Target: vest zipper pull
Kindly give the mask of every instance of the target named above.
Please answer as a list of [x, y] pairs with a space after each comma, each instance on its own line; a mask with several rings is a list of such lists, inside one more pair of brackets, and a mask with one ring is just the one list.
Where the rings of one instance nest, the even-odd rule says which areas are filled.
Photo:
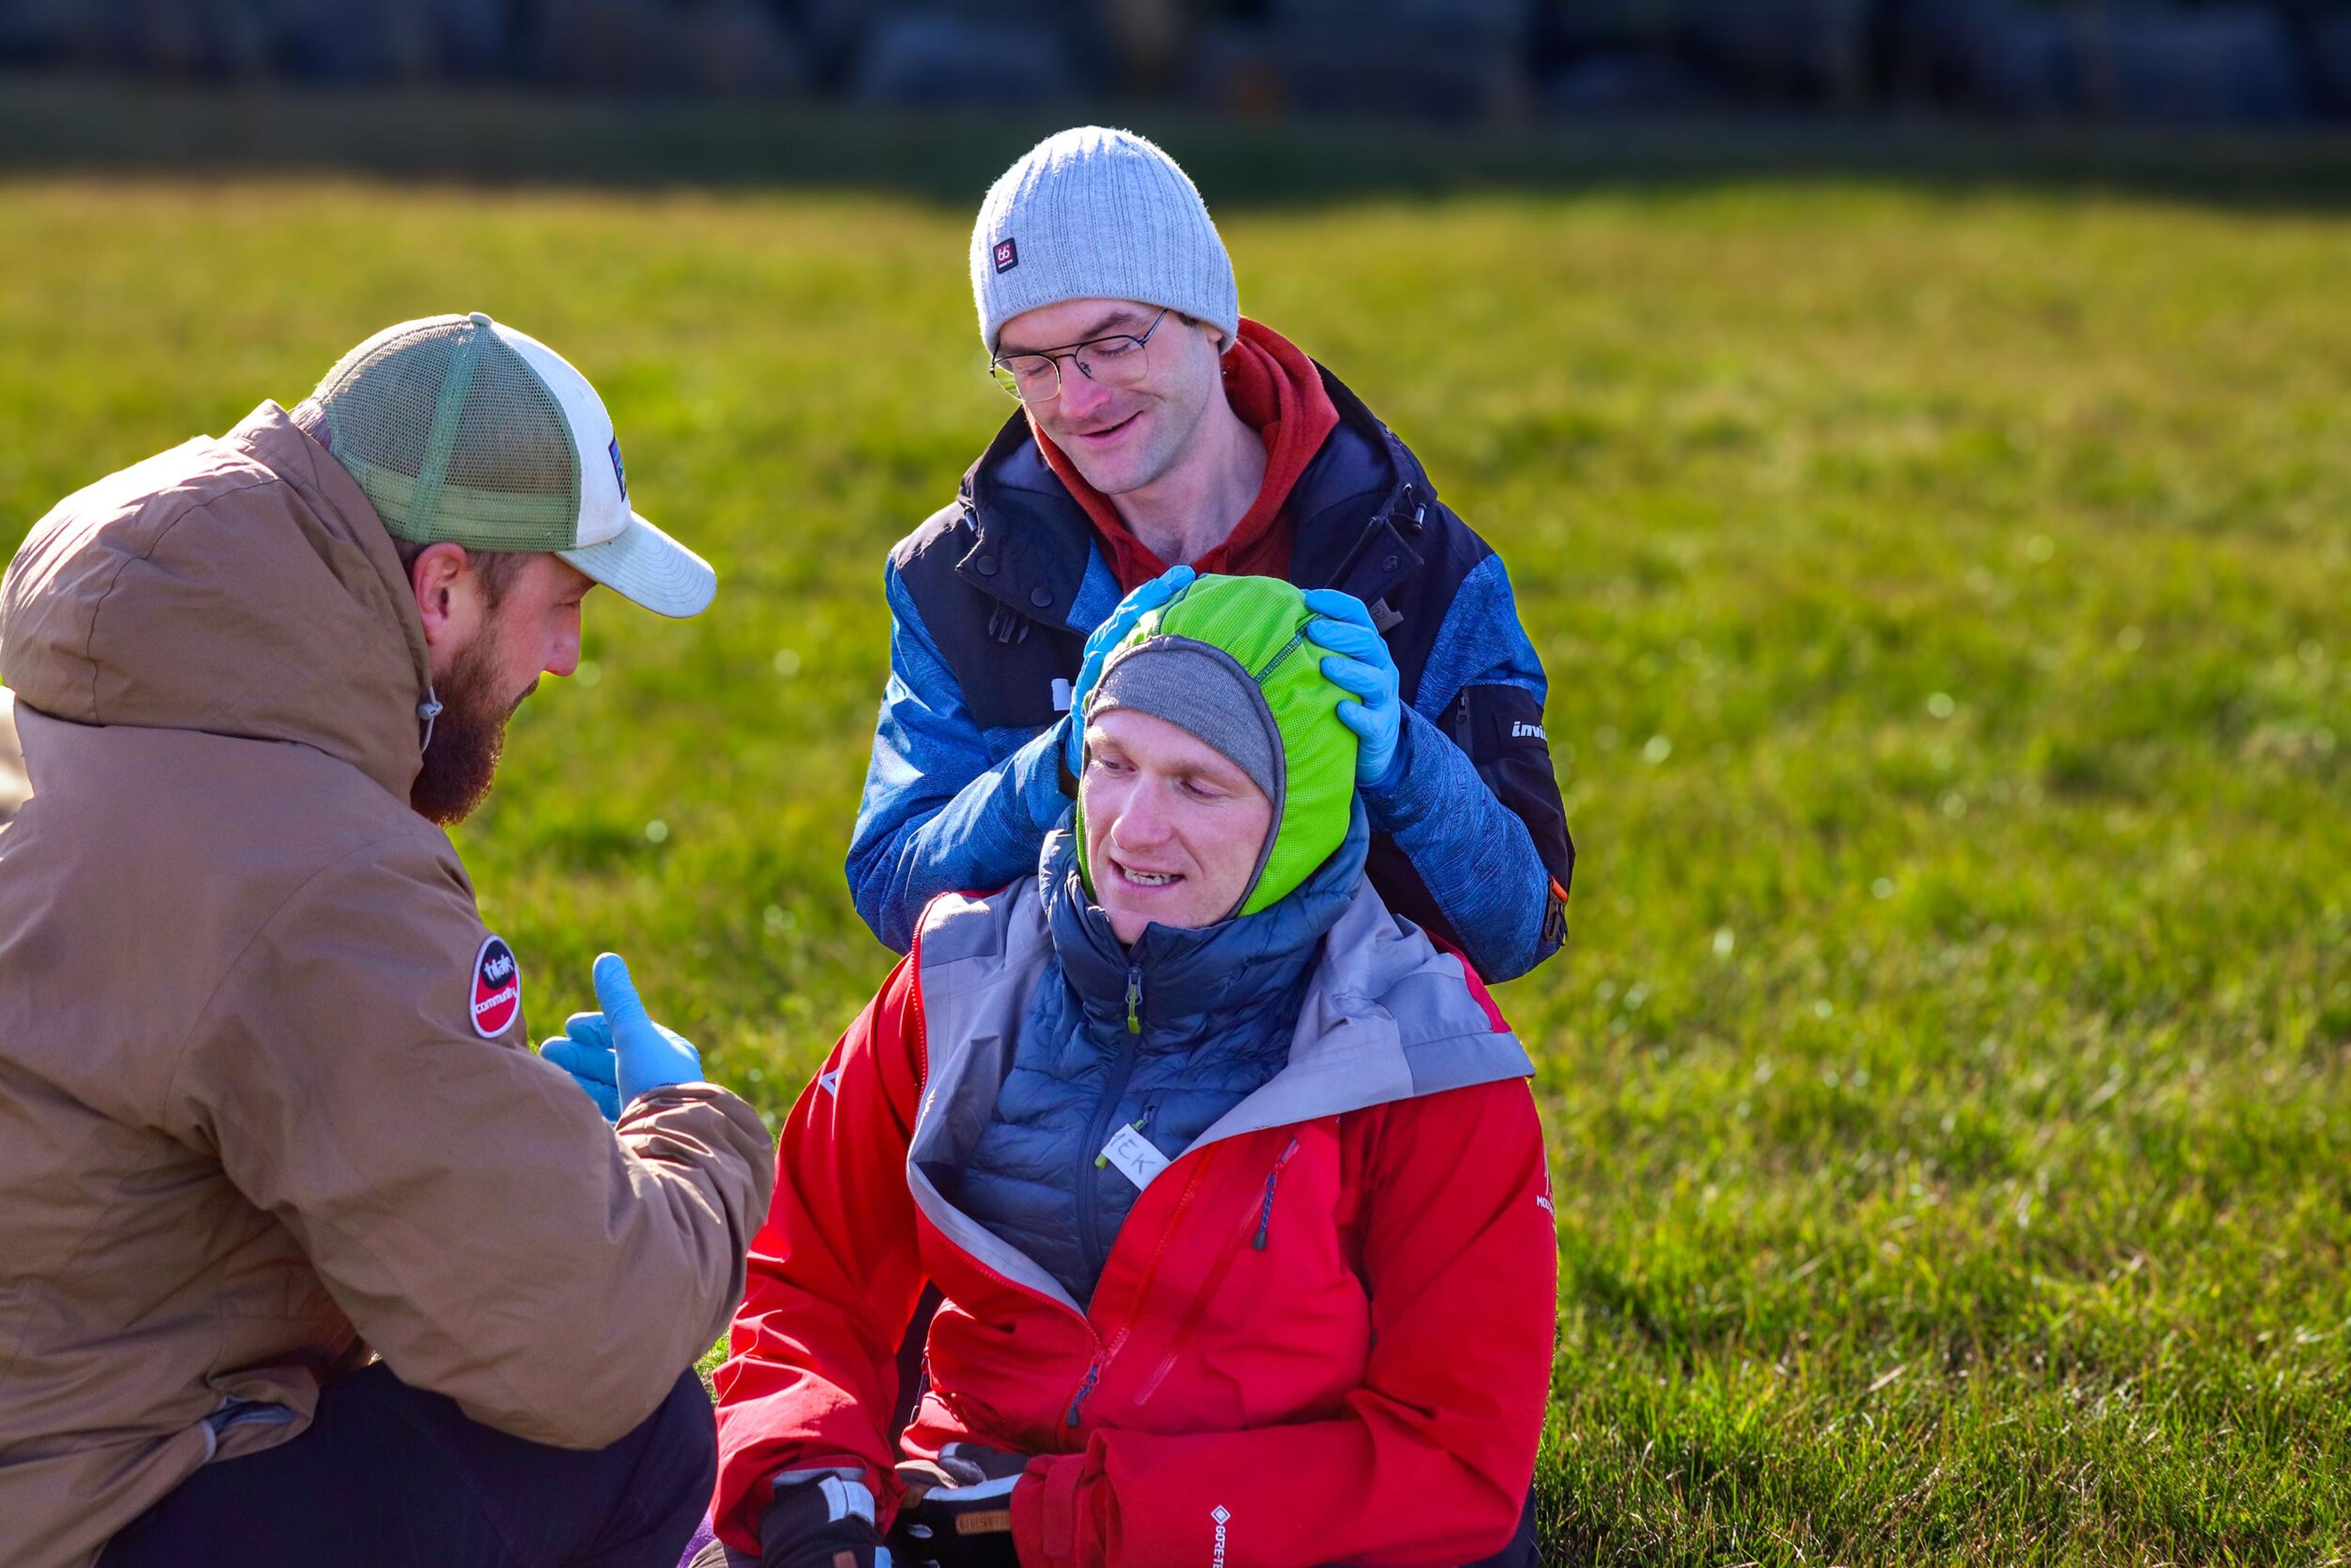
[[1127, 1030], [1130, 1034], [1138, 1035], [1142, 1032], [1139, 1013], [1142, 998], [1142, 972], [1139, 965], [1130, 967], [1126, 993], [1127, 1013]]

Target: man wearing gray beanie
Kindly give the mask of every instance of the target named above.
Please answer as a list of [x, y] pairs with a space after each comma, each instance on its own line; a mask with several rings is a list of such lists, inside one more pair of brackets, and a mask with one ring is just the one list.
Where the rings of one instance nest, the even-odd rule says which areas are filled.
[[893, 621], [892, 668], [847, 867], [855, 904], [879, 938], [903, 952], [926, 903], [946, 891], [997, 889], [1035, 871], [1042, 841], [1068, 810], [1078, 710], [1111, 645], [1196, 572], [1282, 577], [1309, 591], [1313, 647], [1330, 678], [1358, 695], [1339, 712], [1359, 738], [1357, 782], [1374, 834], [1369, 875], [1385, 900], [1492, 980], [1526, 974], [1562, 945], [1573, 852], [1542, 727], [1546, 675], [1517, 614], [1502, 559], [1440, 499], [1417, 458], [1337, 379], [1278, 333], [1241, 316], [1232, 263], [1197, 189], [1165, 152], [1132, 132], [1082, 126], [1049, 137], [1007, 170], [982, 201], [968, 253], [978, 323], [996, 378], [1019, 406], [966, 476], [959, 495], [893, 549], [884, 579]]

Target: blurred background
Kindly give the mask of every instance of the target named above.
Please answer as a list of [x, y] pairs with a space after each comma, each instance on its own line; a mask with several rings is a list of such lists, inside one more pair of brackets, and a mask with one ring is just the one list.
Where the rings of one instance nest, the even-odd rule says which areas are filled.
[[1142, 98], [1249, 120], [1329, 114], [1453, 122], [1617, 117], [1941, 113], [1987, 120], [2261, 127], [2335, 121], [2351, 115], [2351, 7], [2333, 0], [0, 0], [0, 68], [100, 72], [159, 82], [499, 83], [569, 91], [753, 96], [900, 107]]

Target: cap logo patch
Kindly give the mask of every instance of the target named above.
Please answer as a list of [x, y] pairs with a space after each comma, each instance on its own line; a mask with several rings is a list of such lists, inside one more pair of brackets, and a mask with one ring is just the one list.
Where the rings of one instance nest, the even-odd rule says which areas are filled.
[[623, 502], [628, 499], [628, 491], [621, 453], [616, 435], [609, 445], [609, 454]]
[[471, 1017], [475, 1030], [483, 1039], [496, 1039], [513, 1026], [521, 1012], [521, 988], [517, 963], [507, 943], [493, 934], [482, 944], [474, 965], [470, 1000]]
[[993, 255], [995, 271], [999, 274], [1009, 271], [1019, 264], [1015, 238], [1008, 237], [995, 244]]

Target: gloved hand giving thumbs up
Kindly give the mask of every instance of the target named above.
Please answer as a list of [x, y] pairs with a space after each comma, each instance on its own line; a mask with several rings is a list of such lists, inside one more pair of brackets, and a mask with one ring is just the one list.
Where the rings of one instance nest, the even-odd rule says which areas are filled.
[[545, 1041], [540, 1053], [569, 1073], [610, 1121], [617, 1121], [622, 1109], [642, 1093], [672, 1084], [701, 1081], [702, 1067], [696, 1048], [678, 1035], [651, 1019], [624, 962], [617, 954], [606, 953], [597, 958], [591, 973], [601, 1011], [577, 1013], [567, 1020], [565, 1036]]

